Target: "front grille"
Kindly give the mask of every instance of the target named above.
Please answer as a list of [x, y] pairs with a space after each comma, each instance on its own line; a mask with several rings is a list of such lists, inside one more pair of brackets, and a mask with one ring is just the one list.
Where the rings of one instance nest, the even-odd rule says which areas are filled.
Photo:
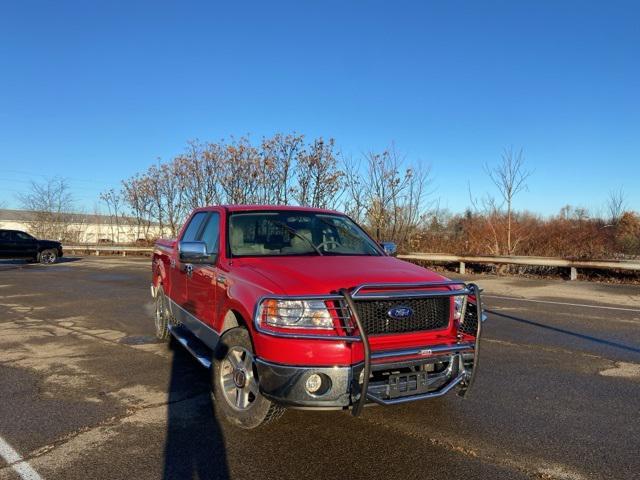
[[[423, 298], [388, 300], [356, 300], [355, 305], [364, 329], [368, 335], [392, 334], [441, 329], [446, 328], [449, 322], [450, 310], [450, 297], [432, 297], [430, 298]], [[404, 307], [411, 309], [412, 313], [406, 318], [393, 318], [389, 316], [389, 310]]]
[[464, 319], [460, 326], [459, 330], [463, 333], [475, 336], [477, 333], [477, 327], [478, 323], [477, 314], [477, 309], [475, 304], [468, 302], [467, 306]]

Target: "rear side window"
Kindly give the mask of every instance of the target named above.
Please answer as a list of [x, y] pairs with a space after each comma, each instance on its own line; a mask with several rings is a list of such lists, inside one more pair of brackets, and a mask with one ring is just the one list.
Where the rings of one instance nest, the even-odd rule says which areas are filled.
[[205, 242], [207, 246], [207, 253], [211, 254], [218, 253], [219, 247], [219, 221], [220, 217], [217, 212], [213, 212], [210, 217], [200, 237], [200, 240]]
[[194, 215], [186, 228], [182, 237], [182, 241], [195, 241], [198, 233], [203, 222], [207, 215], [207, 212], [199, 212]]
[[6, 241], [10, 241], [12, 236], [10, 231], [0, 231], [0, 240]]

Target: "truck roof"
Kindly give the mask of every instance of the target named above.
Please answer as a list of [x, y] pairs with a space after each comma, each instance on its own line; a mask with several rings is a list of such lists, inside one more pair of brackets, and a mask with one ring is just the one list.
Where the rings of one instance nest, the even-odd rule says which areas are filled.
[[230, 212], [245, 211], [270, 211], [274, 210], [297, 211], [302, 211], [343, 215], [343, 213], [334, 210], [310, 207], [300, 206], [265, 205], [219, 205], [223, 208]]

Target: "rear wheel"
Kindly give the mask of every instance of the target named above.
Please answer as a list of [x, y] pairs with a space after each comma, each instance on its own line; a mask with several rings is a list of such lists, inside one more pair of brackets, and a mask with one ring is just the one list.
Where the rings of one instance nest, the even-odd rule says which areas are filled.
[[259, 391], [259, 380], [256, 374], [252, 344], [248, 331], [241, 327], [228, 330], [222, 337], [220, 341], [220, 357], [214, 361], [212, 372], [212, 380], [216, 411], [222, 415], [227, 421], [241, 428], [250, 429], [263, 425], [280, 417], [285, 409], [266, 399]]
[[39, 255], [39, 259], [40, 263], [45, 264], [51, 264], [55, 263], [58, 257], [56, 250], [52, 249], [47, 249], [42, 251]]
[[155, 306], [154, 319], [156, 331], [156, 337], [161, 340], [167, 340], [171, 336], [168, 328], [169, 324], [169, 320], [171, 315], [162, 285], [160, 283], [157, 288], [155, 299]]

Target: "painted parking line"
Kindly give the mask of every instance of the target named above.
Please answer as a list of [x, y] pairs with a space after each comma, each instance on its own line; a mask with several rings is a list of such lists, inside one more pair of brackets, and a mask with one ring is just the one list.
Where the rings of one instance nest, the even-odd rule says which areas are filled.
[[514, 297], [503, 296], [487, 294], [483, 294], [483, 298], [492, 298], [510, 300], [525, 302], [559, 305], [580, 307], [589, 308], [599, 309], [631, 312], [640, 313], [640, 309], [617, 307], [605, 306], [599, 305], [583, 304], [564, 302], [544, 300], [538, 300]]
[[42, 477], [25, 461], [22, 458], [1, 436], [0, 439], [0, 455], [9, 466], [24, 480], [42, 480]]

